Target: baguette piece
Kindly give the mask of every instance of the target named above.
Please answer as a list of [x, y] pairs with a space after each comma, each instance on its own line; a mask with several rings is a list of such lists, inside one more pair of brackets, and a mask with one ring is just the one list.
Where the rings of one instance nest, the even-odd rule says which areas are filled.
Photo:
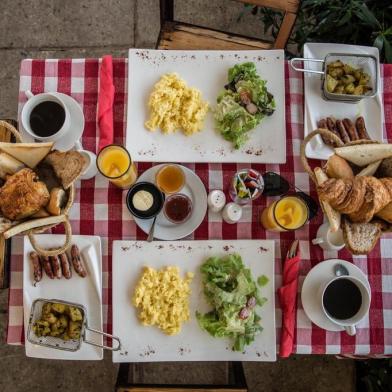
[[357, 255], [365, 255], [371, 252], [377, 243], [382, 234], [381, 224], [377, 222], [361, 223], [354, 223], [350, 222], [348, 218], [343, 218], [342, 223], [342, 228], [344, 240], [347, 248], [352, 254]]
[[359, 145], [346, 146], [335, 148], [335, 153], [346, 160], [360, 167], [368, 166], [369, 164], [392, 156], [392, 144], [363, 144]]
[[374, 176], [374, 175], [376, 172], [382, 161], [383, 160], [378, 160], [380, 161], [376, 161], [363, 168], [357, 175], [358, 176]]
[[5, 179], [6, 179], [7, 175], [11, 175], [14, 174], [25, 167], [25, 165], [21, 162], [10, 155], [4, 152], [0, 152], [0, 178]]
[[[328, 202], [320, 201], [320, 203], [325, 214], [329, 222], [330, 226], [332, 232], [336, 232], [340, 227], [341, 223], [341, 214], [332, 208]], [[320, 185], [329, 179], [328, 178], [328, 177], [320, 167], [316, 167], [314, 170], [315, 176], [316, 176], [317, 184]]]
[[61, 210], [66, 201], [66, 192], [61, 188], [56, 188], [58, 187], [54, 188], [50, 191], [50, 198], [49, 202], [46, 207], [46, 210], [52, 215], [59, 215], [61, 214]]

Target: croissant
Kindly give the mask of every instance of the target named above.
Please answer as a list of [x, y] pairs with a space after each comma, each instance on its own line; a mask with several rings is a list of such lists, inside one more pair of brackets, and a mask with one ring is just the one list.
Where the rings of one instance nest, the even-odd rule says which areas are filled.
[[351, 179], [329, 179], [317, 188], [320, 200], [328, 202], [333, 208], [343, 214], [347, 214], [352, 222], [361, 223], [366, 223], [370, 222], [375, 214], [376, 214], [392, 201], [392, 178], [388, 178], [378, 179], [374, 177], [366, 176], [361, 176]]

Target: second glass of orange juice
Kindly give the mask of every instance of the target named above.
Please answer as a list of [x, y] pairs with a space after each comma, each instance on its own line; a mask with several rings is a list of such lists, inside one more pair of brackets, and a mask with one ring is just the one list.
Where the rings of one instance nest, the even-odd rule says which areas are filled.
[[263, 210], [261, 217], [261, 223], [266, 230], [281, 232], [286, 231], [295, 230], [300, 228], [305, 225], [309, 218], [309, 210], [307, 205], [304, 200], [297, 196], [286, 196], [272, 203]]
[[108, 145], [100, 151], [97, 157], [97, 166], [99, 171], [115, 185], [124, 189], [128, 188], [135, 183], [137, 176], [137, 169], [129, 153], [123, 146], [117, 145]]

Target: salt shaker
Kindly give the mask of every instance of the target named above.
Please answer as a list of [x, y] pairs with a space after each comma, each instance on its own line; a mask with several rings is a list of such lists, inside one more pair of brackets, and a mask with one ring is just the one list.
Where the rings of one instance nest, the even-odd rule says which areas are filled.
[[227, 204], [226, 205], [222, 212], [222, 217], [225, 222], [231, 224], [237, 223], [241, 218], [242, 216], [242, 207], [237, 204], [232, 202]]
[[222, 210], [225, 205], [226, 202], [226, 198], [224, 192], [220, 190], [213, 190], [209, 193], [207, 201], [208, 205], [210, 211], [214, 212], [218, 212]]

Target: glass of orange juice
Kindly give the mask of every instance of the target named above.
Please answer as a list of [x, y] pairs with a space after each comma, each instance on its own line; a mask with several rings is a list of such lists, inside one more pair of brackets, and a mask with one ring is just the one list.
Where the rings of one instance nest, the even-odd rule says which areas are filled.
[[287, 195], [272, 203], [263, 210], [261, 217], [261, 223], [266, 230], [279, 232], [295, 230], [300, 228], [306, 224], [309, 218], [309, 209], [306, 203], [301, 197], [293, 195]]
[[134, 184], [137, 178], [137, 169], [128, 151], [122, 146], [113, 144], [105, 147], [100, 151], [97, 157], [97, 167], [101, 174], [107, 178], [110, 182], [119, 187], [125, 189]]

